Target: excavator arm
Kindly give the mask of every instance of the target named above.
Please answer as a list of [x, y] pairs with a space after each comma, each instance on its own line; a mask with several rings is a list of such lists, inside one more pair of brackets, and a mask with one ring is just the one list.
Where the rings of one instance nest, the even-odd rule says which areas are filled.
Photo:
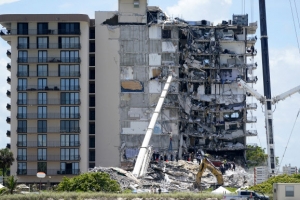
[[201, 161], [201, 164], [199, 166], [199, 170], [196, 176], [196, 183], [198, 186], [198, 188], [201, 184], [201, 178], [205, 170], [206, 169], [210, 170], [217, 179], [218, 186], [219, 185], [223, 185], [224, 183], [222, 173], [210, 162], [207, 158], [203, 158]]

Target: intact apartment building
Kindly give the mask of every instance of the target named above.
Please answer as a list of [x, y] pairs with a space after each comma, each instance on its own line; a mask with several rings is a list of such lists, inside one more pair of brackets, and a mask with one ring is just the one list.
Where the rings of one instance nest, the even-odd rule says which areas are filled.
[[251, 110], [256, 109], [256, 104], [246, 103], [250, 95], [238, 87], [236, 80], [240, 78], [252, 85], [258, 80], [253, 73], [257, 66], [254, 62], [257, 23], [248, 23], [248, 15], [233, 15], [231, 20], [225, 19], [221, 24], [214, 24], [208, 20], [188, 21], [177, 18], [171, 19], [158, 7], [147, 5], [147, 0], [119, 0], [119, 8], [118, 12], [106, 11], [96, 11], [94, 20], [83, 14], [12, 14], [0, 15], [0, 23], [5, 29], [1, 31], [1, 38], [8, 42], [7, 54], [11, 61], [6, 67], [12, 74], [6, 81], [12, 86], [7, 92], [10, 102], [7, 106], [11, 114], [6, 120], [11, 126], [6, 135], [11, 138], [10, 147], [16, 159], [11, 168], [11, 174], [18, 176], [19, 182], [37, 182], [36, 172], [44, 172], [48, 175], [43, 181], [59, 182], [63, 176], [74, 176], [96, 166], [130, 167], [141, 146], [146, 130], [168, 74], [173, 73], [173, 81], [152, 135], [150, 144], [153, 150], [169, 157], [178, 153], [179, 157], [202, 150], [212, 155], [227, 156], [227, 158], [245, 158], [246, 136], [256, 136], [256, 130], [247, 130], [247, 123], [256, 123], [256, 118], [251, 115]]

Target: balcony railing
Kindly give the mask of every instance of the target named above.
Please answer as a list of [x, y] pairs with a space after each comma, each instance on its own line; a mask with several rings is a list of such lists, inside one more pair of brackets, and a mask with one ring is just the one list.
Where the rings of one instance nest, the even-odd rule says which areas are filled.
[[34, 99], [21, 99], [23, 100], [18, 100], [17, 103], [19, 105], [80, 105], [81, 103], [80, 99], [67, 100], [53, 99], [42, 100]]
[[[57, 169], [46, 169], [48, 170], [44, 172], [48, 175], [76, 175], [80, 174], [80, 169], [69, 169], [65, 170]], [[40, 170], [36, 169], [18, 169], [17, 171], [17, 175], [32, 175], [36, 176], [37, 172], [40, 172]]]
[[17, 129], [17, 133], [80, 133], [81, 131], [80, 127], [63, 128], [55, 127], [42, 128], [34, 127], [18, 127]]
[[78, 147], [80, 146], [80, 142], [78, 141], [74, 141], [66, 143], [67, 142], [53, 141], [42, 142], [36, 141], [19, 141], [21, 142], [17, 142], [17, 146], [20, 147]]
[[249, 109], [257, 109], [257, 104], [255, 103], [250, 103], [246, 105], [246, 108]]
[[26, 86], [18, 86], [17, 89], [19, 91], [50, 91], [52, 90], [57, 91], [61, 90], [64, 91], [78, 91], [80, 90], [80, 86], [79, 85], [69, 86], [64, 86], [60, 87], [56, 85], [49, 85], [45, 86], [35, 85], [30, 85]]
[[247, 117], [246, 122], [249, 123], [256, 123], [257, 122], [257, 118], [253, 116], [254, 117]]
[[11, 84], [11, 78], [9, 77], [7, 77], [7, 83], [10, 84]]
[[62, 161], [60, 160], [67, 161], [79, 161], [81, 159], [80, 155], [70, 155], [66, 156], [54, 155], [25, 155], [19, 156], [18, 154], [17, 159], [17, 161]]
[[9, 98], [11, 96], [11, 92], [8, 90], [7, 90], [6, 94]]
[[6, 69], [10, 71], [11, 69], [11, 64], [9, 63], [8, 62], [6, 67], [8, 68]]
[[10, 137], [11, 135], [11, 133], [8, 129], [6, 133], [7, 137]]
[[73, 114], [55, 113], [47, 113], [43, 114], [33, 113], [18, 113], [17, 115], [17, 119], [78, 119], [80, 118], [80, 114], [78, 113]]
[[7, 123], [10, 123], [11, 122], [11, 118], [9, 117], [7, 117], [6, 120]]
[[257, 135], [257, 130], [248, 130], [247, 129], [246, 134], [253, 135]]
[[60, 43], [41, 43], [43, 44], [35, 43], [19, 43], [17, 47], [19, 49], [80, 49], [81, 47], [80, 43], [70, 43], [66, 44]]
[[73, 30], [65, 29], [14, 29], [6, 30], [8, 29], [3, 29], [0, 31], [0, 35], [2, 36], [9, 35], [79, 35], [81, 34], [80, 29]]
[[81, 61], [82, 60], [78, 57], [45, 57], [18, 57], [17, 62], [20, 63], [80, 63]]
[[79, 71], [69, 72], [50, 71], [46, 72], [48, 71], [43, 72], [45, 71], [40, 72], [38, 71], [20, 71], [22, 72], [17, 72], [17, 76], [20, 77], [80, 77], [81, 75]]
[[6, 105], [7, 110], [11, 110], [11, 105], [9, 104]]

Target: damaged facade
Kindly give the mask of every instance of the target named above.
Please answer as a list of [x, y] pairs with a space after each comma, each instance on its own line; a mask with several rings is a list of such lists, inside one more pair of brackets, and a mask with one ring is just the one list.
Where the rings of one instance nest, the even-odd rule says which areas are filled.
[[[186, 21], [180, 18], [170, 19], [159, 7], [147, 6], [146, 1], [133, 1], [137, 4], [125, 4], [130, 1], [119, 1], [119, 13], [113, 13], [100, 25], [102, 30], [108, 32], [108, 40], [115, 40], [119, 52], [115, 56], [116, 66], [119, 70], [120, 86], [119, 106], [120, 160], [123, 167], [129, 166], [134, 160], [141, 145], [150, 120], [169, 72], [171, 70], [174, 77], [160, 115], [156, 123], [150, 143], [152, 150], [162, 155], [166, 155], [169, 160], [178, 153], [180, 159], [184, 153], [195, 153], [200, 149], [210, 154], [244, 159], [245, 154], [247, 136], [256, 136], [256, 130], [247, 130], [247, 123], [256, 123], [256, 117], [251, 116], [249, 111], [257, 108], [257, 104], [247, 103], [247, 94], [243, 89], [239, 89], [236, 82], [238, 77], [249, 83], [256, 83], [257, 77], [252, 74], [257, 66], [253, 59], [257, 52], [255, 48], [257, 23], [248, 23], [248, 15], [233, 15], [232, 20], [228, 20], [216, 25], [206, 20], [196, 21]], [[117, 31], [119, 36], [114, 37]]]

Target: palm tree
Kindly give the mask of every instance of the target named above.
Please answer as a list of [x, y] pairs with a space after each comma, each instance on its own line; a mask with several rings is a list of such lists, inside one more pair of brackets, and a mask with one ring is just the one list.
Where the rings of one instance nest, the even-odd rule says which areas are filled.
[[14, 176], [9, 176], [6, 181], [6, 186], [9, 190], [11, 195], [12, 193], [13, 195], [13, 191], [16, 189], [17, 183], [17, 179], [14, 178]]
[[12, 152], [7, 148], [3, 149], [1, 149], [0, 152], [0, 167], [2, 170], [3, 176], [5, 176], [7, 172], [7, 169], [10, 168], [10, 167], [14, 161], [15, 160]]

